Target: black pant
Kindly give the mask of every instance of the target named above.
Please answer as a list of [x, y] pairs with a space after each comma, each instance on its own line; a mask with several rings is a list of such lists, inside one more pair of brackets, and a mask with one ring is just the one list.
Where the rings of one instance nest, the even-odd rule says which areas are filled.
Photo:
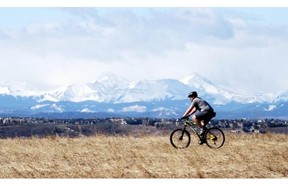
[[216, 116], [216, 113], [212, 110], [209, 110], [205, 111], [199, 112], [195, 114], [196, 118], [200, 121], [204, 121], [204, 125], [208, 124], [211, 119]]

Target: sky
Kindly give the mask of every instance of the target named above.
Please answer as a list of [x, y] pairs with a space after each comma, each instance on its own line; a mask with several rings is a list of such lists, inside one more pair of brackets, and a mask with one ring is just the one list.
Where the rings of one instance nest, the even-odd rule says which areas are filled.
[[23, 83], [38, 89], [45, 89], [54, 88], [70, 84], [93, 82], [103, 73], [111, 72], [132, 81], [143, 80], [151, 80], [168, 78], [181, 79], [196, 72], [216, 83], [234, 89], [255, 92], [261, 92], [274, 93], [288, 90], [287, 67], [288, 51], [288, 8], [266, 7], [248, 7], [244, 8], [234, 7], [138, 7], [69, 7], [65, 8], [57, 7], [0, 7], [0, 84], [8, 84]]

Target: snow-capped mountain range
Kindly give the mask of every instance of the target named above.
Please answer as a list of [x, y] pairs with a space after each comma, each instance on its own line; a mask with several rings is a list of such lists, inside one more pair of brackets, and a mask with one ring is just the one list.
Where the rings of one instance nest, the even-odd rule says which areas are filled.
[[[130, 112], [141, 113], [157, 113], [158, 115], [175, 116], [181, 115], [186, 109], [188, 103], [187, 94], [195, 89], [201, 97], [207, 100], [222, 112], [226, 113], [231, 110], [239, 108], [243, 109], [244, 107], [253, 105], [256, 109], [268, 112], [274, 111], [280, 108], [284, 108], [288, 98], [288, 91], [281, 92], [276, 95], [265, 93], [259, 93], [255, 94], [247, 93], [240, 93], [219, 85], [215, 84], [206, 78], [196, 73], [179, 80], [173, 79], [130, 81], [111, 73], [106, 73], [93, 82], [88, 83], [71, 85], [46, 92], [39, 92], [25, 84], [19, 84], [16, 86], [10, 86], [6, 84], [0, 84], [0, 98], [5, 104], [0, 105], [0, 113], [14, 112], [15, 110], [35, 113], [40, 112], [88, 112], [93, 113], [97, 112], [116, 113]], [[231, 106], [233, 103], [233, 109]]]
[[[46, 93], [42, 93], [40, 101], [55, 101], [53, 102], [64, 101], [79, 102], [88, 100], [93, 101], [111, 103], [122, 103], [142, 101], [179, 100], [185, 99], [190, 91], [195, 90], [202, 96], [216, 104], [225, 104], [233, 101], [238, 103], [275, 102], [280, 100], [284, 101], [288, 101], [288, 91], [275, 95], [267, 93], [259, 93], [255, 94], [249, 93], [241, 93], [235, 92], [230, 89], [213, 84], [211, 81], [200, 75], [195, 73], [180, 80], [172, 79], [150, 80], [130, 81], [111, 73], [106, 73], [98, 78], [95, 82], [77, 85], [71, 85], [54, 90]], [[24, 91], [25, 95], [21, 95], [19, 90], [15, 92], [20, 96], [27, 96], [30, 91]], [[38, 95], [30, 90], [31, 96]]]

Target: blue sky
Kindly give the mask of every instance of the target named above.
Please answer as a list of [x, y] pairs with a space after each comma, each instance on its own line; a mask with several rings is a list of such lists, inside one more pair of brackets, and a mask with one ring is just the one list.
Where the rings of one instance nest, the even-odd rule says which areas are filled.
[[173, 78], [180, 79], [195, 72], [201, 74], [214, 82], [231, 88], [255, 92], [259, 91], [274, 92], [288, 90], [288, 80], [286, 80], [288, 70], [286, 66], [288, 57], [287, 49], [288, 45], [288, 8], [225, 8], [191, 8], [156, 8], [83, 8], [79, 7], [69, 8], [28, 8], [24, 7], [16, 8], [1, 8], [0, 10], [0, 83], [10, 84], [24, 82], [38, 88], [51, 87], [56, 87], [73, 83], [79, 83], [95, 81], [100, 74], [107, 72], [112, 72], [130, 80]]
[[[8, 8], [2, 7], [0, 13], [0, 27], [24, 27], [28, 24], [35, 22], [40, 22], [51, 21], [59, 19], [65, 21], [63, 20], [68, 19], [72, 16], [59, 8], [37, 8], [29, 7], [31, 8], [20, 7]], [[255, 7], [245, 8], [234, 7], [233, 10], [248, 16], [254, 16], [264, 20], [264, 21], [281, 24], [288, 24], [287, 14], [288, 16], [287, 7], [277, 8], [265, 7], [259, 8]], [[132, 10], [139, 15], [145, 16], [149, 16], [149, 8], [140, 7]], [[102, 9], [97, 10], [105, 12], [106, 9], [102, 8]], [[174, 7], [169, 7], [172, 8]]]
[[65, 20], [70, 15], [65, 14], [61, 9], [55, 8], [20, 8], [22, 7], [6, 8], [2, 7], [0, 12], [0, 26], [3, 28], [8, 27], [17, 27], [19, 28], [24, 27], [34, 22], [41, 22], [54, 21], [60, 18], [60, 20]]

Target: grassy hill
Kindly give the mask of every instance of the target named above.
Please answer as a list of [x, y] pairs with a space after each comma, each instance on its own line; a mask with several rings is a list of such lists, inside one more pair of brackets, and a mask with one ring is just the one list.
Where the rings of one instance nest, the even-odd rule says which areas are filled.
[[169, 135], [155, 136], [147, 135], [139, 137], [125, 136], [107, 136], [103, 135], [86, 137], [72, 138], [61, 137], [0, 139], [0, 178], [288, 178], [288, 135], [278, 134], [236, 134], [226, 133], [226, 142], [223, 147], [217, 150], [208, 148], [206, 145], [199, 146], [195, 138], [191, 145], [186, 149], [178, 150], [173, 148], [170, 144], [169, 139]]

